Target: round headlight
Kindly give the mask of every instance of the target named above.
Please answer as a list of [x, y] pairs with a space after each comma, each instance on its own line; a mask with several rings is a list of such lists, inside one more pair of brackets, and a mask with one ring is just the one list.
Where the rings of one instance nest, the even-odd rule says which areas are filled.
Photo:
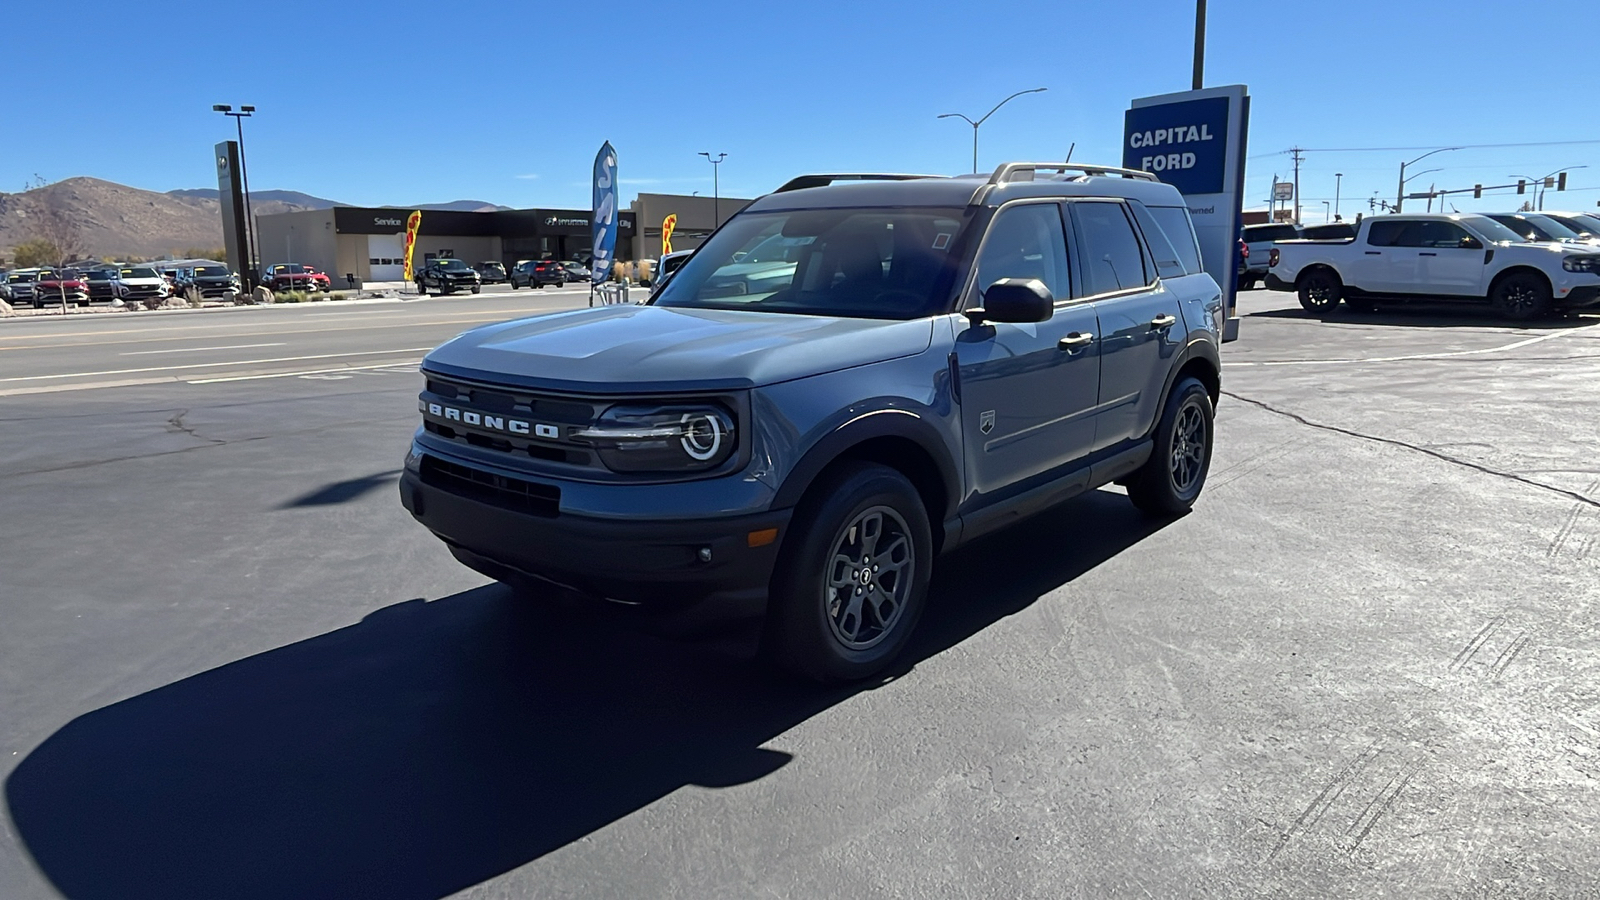
[[737, 442], [733, 418], [724, 408], [710, 404], [699, 405], [615, 406], [606, 410], [592, 426], [574, 435], [576, 439], [592, 444], [605, 467], [617, 472], [684, 472], [710, 470], [727, 461], [734, 452]]

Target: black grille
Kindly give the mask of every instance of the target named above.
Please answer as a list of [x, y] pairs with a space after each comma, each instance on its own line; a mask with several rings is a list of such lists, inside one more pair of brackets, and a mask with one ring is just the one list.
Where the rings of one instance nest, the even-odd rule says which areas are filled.
[[423, 483], [455, 495], [515, 511], [543, 517], [553, 518], [559, 515], [560, 489], [554, 486], [477, 470], [424, 455], [420, 465], [420, 476]]
[[509, 454], [525, 455], [533, 459], [584, 467], [596, 465], [592, 450], [571, 444], [568, 435], [592, 424], [601, 407], [583, 400], [497, 386], [493, 387], [445, 379], [429, 375], [423, 401], [453, 404], [476, 412], [555, 426], [561, 437], [506, 432], [482, 427], [459, 420], [441, 421], [436, 417], [424, 419], [423, 428], [431, 434], [458, 443]]

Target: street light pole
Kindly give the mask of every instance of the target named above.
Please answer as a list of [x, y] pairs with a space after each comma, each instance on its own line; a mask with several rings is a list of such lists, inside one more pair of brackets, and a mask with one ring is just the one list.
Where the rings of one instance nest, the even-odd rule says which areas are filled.
[[1340, 191], [1342, 184], [1342, 173], [1336, 173], [1336, 195], [1334, 203], [1334, 219], [1337, 221], [1341, 220], [1339, 204], [1340, 196]]
[[1019, 91], [1007, 97], [999, 103], [983, 116], [975, 121], [963, 114], [955, 113], [941, 114], [936, 118], [961, 118], [973, 127], [973, 166], [972, 171], [975, 175], [978, 170], [978, 131], [980, 126], [991, 116], [1009, 101], [1021, 95], [1047, 91], [1047, 88], [1041, 88]]
[[1506, 177], [1524, 179], [1533, 182], [1535, 190], [1535, 208], [1542, 211], [1544, 191], [1543, 187], [1545, 180], [1565, 172], [1588, 167], [1587, 165], [1565, 166], [1540, 178], [1536, 179], [1523, 175], [1512, 175]]
[[1204, 55], [1206, 20], [1206, 0], [1197, 0], [1196, 13], [1194, 58], [1192, 88], [1197, 91], [1202, 89], [1203, 82]]
[[720, 201], [719, 168], [727, 153], [720, 153], [714, 158], [710, 152], [701, 152], [697, 155], [705, 156], [713, 166], [714, 176], [714, 219], [713, 232], [720, 226]]
[[1401, 164], [1397, 189], [1397, 198], [1394, 211], [1398, 213], [1403, 210], [1404, 186], [1407, 180], [1405, 173], [1407, 167], [1427, 157], [1437, 153], [1463, 149], [1459, 147], [1446, 147], [1428, 152], [1410, 161]]
[[246, 232], [247, 244], [246, 253], [249, 258], [246, 263], [246, 271], [243, 276], [246, 291], [253, 290], [257, 282], [256, 274], [259, 266], [259, 254], [256, 239], [256, 224], [253, 217], [248, 179], [242, 124], [242, 118], [251, 117], [257, 108], [251, 105], [241, 105], [238, 112], [234, 112], [231, 105], [218, 104], [213, 106], [213, 110], [235, 118], [238, 131], [241, 175], [243, 186], [247, 227]]

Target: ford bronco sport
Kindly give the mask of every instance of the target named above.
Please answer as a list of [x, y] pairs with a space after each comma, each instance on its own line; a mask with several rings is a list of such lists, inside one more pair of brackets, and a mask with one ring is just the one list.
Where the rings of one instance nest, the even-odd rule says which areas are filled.
[[[791, 670], [825, 682], [863, 678], [880, 670], [903, 648], [923, 608], [934, 556], [1100, 485], [1122, 483], [1135, 506], [1159, 517], [1180, 514], [1195, 502], [1207, 477], [1219, 384], [1223, 293], [1204, 271], [1183, 197], [1147, 173], [1106, 167], [1010, 163], [986, 177], [822, 175], [797, 178], [725, 222], [649, 303], [553, 313], [472, 330], [440, 346], [425, 358], [421, 418], [399, 486], [404, 506], [466, 565], [531, 595], [554, 586], [682, 617], [764, 617], [763, 650]], [[782, 236], [784, 269], [747, 264], [750, 251]]]

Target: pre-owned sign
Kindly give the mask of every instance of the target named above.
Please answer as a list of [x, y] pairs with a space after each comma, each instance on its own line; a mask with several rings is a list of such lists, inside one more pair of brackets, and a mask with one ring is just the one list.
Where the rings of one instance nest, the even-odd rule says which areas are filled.
[[1151, 171], [1186, 194], [1210, 194], [1223, 192], [1226, 170], [1229, 109], [1229, 97], [1211, 97], [1153, 106], [1135, 107], [1126, 111], [1123, 167]]

